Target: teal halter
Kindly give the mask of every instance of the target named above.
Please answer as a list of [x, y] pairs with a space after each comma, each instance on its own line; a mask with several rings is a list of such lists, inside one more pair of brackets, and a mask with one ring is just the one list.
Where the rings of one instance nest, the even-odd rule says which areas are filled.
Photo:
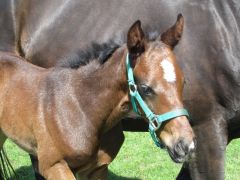
[[133, 108], [133, 109], [136, 113], [140, 115], [140, 114], [137, 107], [136, 100], [143, 111], [145, 115], [149, 121], [149, 131], [152, 138], [154, 142], [157, 146], [162, 148], [164, 147], [162, 143], [160, 141], [156, 134], [156, 132], [160, 127], [162, 123], [163, 122], [181, 116], [185, 116], [189, 117], [189, 115], [186, 109], [182, 108], [178, 109], [159, 115], [155, 115], [149, 108], [145, 102], [144, 102], [137, 89], [137, 85], [135, 83], [133, 74], [133, 70], [130, 65], [129, 58], [129, 54], [127, 54], [126, 59], [126, 66], [127, 70], [128, 82], [129, 89], [131, 101]]

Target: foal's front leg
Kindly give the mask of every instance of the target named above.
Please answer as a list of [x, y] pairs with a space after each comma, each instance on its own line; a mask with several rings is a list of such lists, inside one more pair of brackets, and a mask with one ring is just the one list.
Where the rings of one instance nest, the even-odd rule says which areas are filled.
[[193, 128], [197, 139], [197, 146], [196, 151], [193, 158], [187, 163], [183, 167], [177, 178], [179, 180], [184, 180], [190, 179], [199, 180], [224, 180], [224, 174], [225, 152], [227, 144], [227, 125], [224, 119], [220, 117], [219, 119], [212, 119], [201, 124]]
[[90, 173], [90, 179], [96, 180], [103, 179], [107, 179], [108, 171], [108, 165], [114, 160], [122, 145], [124, 141], [124, 136], [121, 123], [120, 123], [106, 133], [103, 136], [100, 143], [100, 148], [98, 152], [97, 166], [98, 165], [99, 166]]
[[67, 164], [64, 160], [61, 160], [61, 161], [55, 164], [51, 167], [49, 169], [45, 170], [45, 173], [44, 173], [47, 180], [76, 180], [72, 172]]
[[51, 138], [50, 139], [47, 133], [46, 133], [44, 138], [41, 139], [41, 141], [38, 141], [38, 148], [37, 152], [38, 158], [39, 163], [38, 164], [39, 171], [43, 177], [47, 180], [76, 180], [76, 179], [70, 168], [68, 164], [64, 159], [64, 156], [57, 146], [55, 146]]
[[120, 123], [114, 127], [104, 134], [102, 138], [101, 137], [100, 146], [97, 154], [97, 158], [96, 161], [92, 167], [85, 172], [83, 173], [78, 173], [78, 179], [82, 179], [101, 180], [105, 180], [107, 179], [108, 171], [108, 166], [113, 160], [116, 156], [120, 149], [124, 141], [124, 136], [121, 123]]

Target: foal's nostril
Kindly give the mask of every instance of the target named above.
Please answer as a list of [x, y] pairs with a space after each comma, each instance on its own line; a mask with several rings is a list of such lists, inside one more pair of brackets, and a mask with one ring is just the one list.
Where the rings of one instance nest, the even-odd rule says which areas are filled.
[[190, 144], [185, 142], [184, 140], [179, 140], [179, 142], [175, 145], [174, 150], [175, 153], [179, 156], [184, 156], [188, 154], [189, 153], [190, 153], [195, 150], [195, 141], [192, 141]]
[[[170, 155], [173, 160], [174, 161], [178, 163], [180, 163], [184, 162], [187, 158], [190, 153], [191, 155], [191, 150], [189, 150], [193, 148], [194, 148], [194, 145], [192, 145], [191, 144], [191, 143], [184, 141], [186, 140], [181, 139], [176, 143], [175, 144], [172, 149], [168, 149]], [[191, 145], [191, 148], [190, 148], [190, 144]]]
[[185, 156], [185, 152], [187, 152], [187, 147], [185, 146], [183, 141], [181, 140], [175, 145], [174, 150], [175, 154], [177, 154], [179, 156]]
[[189, 156], [187, 155], [191, 155], [194, 151], [196, 147], [196, 143], [195, 139], [191, 142], [188, 141], [183, 139], [180, 139], [174, 146], [172, 149], [169, 149], [170, 155], [173, 160], [178, 163], [184, 162]]

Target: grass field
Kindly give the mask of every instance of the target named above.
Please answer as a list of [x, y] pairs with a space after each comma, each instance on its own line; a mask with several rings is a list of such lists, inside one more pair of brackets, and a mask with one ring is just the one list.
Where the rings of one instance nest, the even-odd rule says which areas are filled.
[[[173, 163], [168, 155], [166, 151], [160, 150], [154, 146], [150, 138], [148, 133], [125, 133], [126, 138], [123, 146], [120, 152], [117, 157], [114, 161], [110, 166], [110, 171], [108, 180], [136, 180], [140, 179], [147, 180], [173, 180], [177, 175], [180, 169], [181, 165]], [[10, 160], [15, 169], [21, 178], [20, 180], [34, 180], [33, 172], [28, 155], [24, 152], [18, 148], [14, 144], [9, 141], [5, 142], [5, 147]], [[240, 140], [235, 140], [228, 146], [227, 151], [227, 161], [225, 171], [226, 169], [226, 180], [240, 180]]]

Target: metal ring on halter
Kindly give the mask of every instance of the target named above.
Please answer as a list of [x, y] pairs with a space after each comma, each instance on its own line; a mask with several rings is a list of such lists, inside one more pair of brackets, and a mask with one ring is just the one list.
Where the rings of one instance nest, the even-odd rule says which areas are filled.
[[129, 88], [130, 94], [131, 96], [135, 96], [137, 89], [137, 87], [135, 83], [129, 83]]

